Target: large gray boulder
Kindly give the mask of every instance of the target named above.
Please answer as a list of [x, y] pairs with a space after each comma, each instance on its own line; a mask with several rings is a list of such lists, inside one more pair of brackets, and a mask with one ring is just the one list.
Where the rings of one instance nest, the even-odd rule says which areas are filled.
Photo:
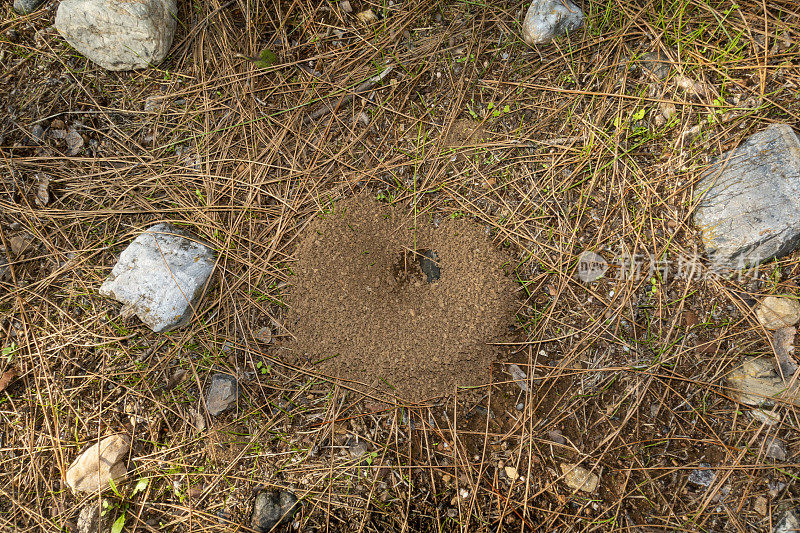
[[69, 44], [82, 54], [105, 69], [118, 71], [144, 68], [161, 62], [167, 55], [175, 33], [176, 22], [173, 16], [176, 12], [176, 0], [62, 0], [58, 8], [54, 26]]
[[735, 149], [723, 154], [707, 171], [695, 191], [695, 197], [699, 202], [693, 218], [700, 231], [713, 268], [725, 271], [744, 268], [792, 252], [800, 241], [800, 141], [789, 125], [775, 124], [751, 136]]
[[533, 0], [527, 12], [523, 23], [522, 32], [523, 40], [530, 45], [547, 43], [556, 37], [566, 34], [582, 25], [585, 16], [582, 10], [569, 0]]
[[162, 223], [152, 227], [134, 240], [122, 253], [110, 276], [102, 285], [99, 291], [101, 295], [112, 297], [124, 304], [123, 313], [127, 315], [135, 314], [155, 332], [164, 332], [183, 326], [191, 319], [194, 309], [199, 303], [215, 266], [215, 253], [194, 236], [169, 224]]

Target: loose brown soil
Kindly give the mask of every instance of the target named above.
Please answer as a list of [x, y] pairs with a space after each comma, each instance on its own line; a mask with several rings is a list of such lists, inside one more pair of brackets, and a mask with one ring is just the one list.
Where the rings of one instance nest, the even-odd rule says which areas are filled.
[[[290, 314], [287, 323], [294, 339], [289, 345], [294, 358], [312, 363], [319, 372], [400, 396], [414, 402], [453, 392], [457, 386], [476, 386], [488, 383], [490, 366], [499, 348], [490, 344], [507, 338], [515, 307], [514, 286], [501, 269], [509, 260], [493, 246], [480, 226], [473, 221], [448, 219], [436, 227], [425, 214], [415, 217], [405, 208], [384, 206], [362, 195], [341, 203], [310, 225], [298, 249], [293, 291], [289, 297]], [[437, 253], [441, 279], [429, 281], [419, 262], [428, 250]]]

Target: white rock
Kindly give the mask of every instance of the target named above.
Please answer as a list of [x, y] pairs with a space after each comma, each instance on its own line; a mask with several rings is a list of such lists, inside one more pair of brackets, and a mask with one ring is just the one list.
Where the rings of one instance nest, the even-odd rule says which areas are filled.
[[800, 302], [793, 298], [785, 297], [769, 296], [763, 300], [756, 310], [756, 315], [760, 323], [768, 330], [774, 330], [795, 325], [800, 319]]
[[762, 409], [754, 409], [750, 411], [750, 416], [757, 421], [762, 423], [768, 426], [774, 426], [780, 422], [780, 416], [776, 413]]
[[778, 519], [773, 528], [773, 533], [786, 533], [795, 532], [800, 530], [800, 512], [796, 509], [789, 509]]
[[147, 67], [161, 62], [167, 55], [175, 33], [176, 22], [173, 16], [176, 12], [176, 0], [62, 0], [57, 10], [54, 26], [69, 44], [92, 61], [109, 70], [128, 70]]
[[520, 478], [519, 474], [516, 468], [512, 466], [504, 466], [504, 470], [507, 477], [512, 480], [516, 480]]
[[110, 296], [124, 304], [123, 313], [136, 315], [155, 332], [169, 331], [186, 324], [192, 318], [193, 310], [199, 304], [215, 264], [214, 252], [192, 235], [169, 224], [159, 224], [150, 228], [131, 243], [121, 254], [109, 277], [100, 288], [100, 295]]
[[523, 40], [529, 45], [546, 43], [557, 37], [580, 27], [583, 23], [584, 15], [581, 9], [568, 0], [533, 0], [526, 14], [523, 24], [522, 32]]
[[130, 447], [130, 441], [126, 435], [113, 435], [103, 439], [89, 448], [76, 458], [69, 468], [66, 475], [66, 482], [73, 491], [92, 492], [103, 491], [110, 487], [109, 479], [116, 482], [127, 474], [127, 470], [124, 462]]
[[579, 465], [575, 464], [562, 463], [560, 467], [564, 476], [564, 481], [566, 485], [575, 490], [580, 490], [589, 493], [595, 492], [599, 485], [599, 477], [588, 470]]

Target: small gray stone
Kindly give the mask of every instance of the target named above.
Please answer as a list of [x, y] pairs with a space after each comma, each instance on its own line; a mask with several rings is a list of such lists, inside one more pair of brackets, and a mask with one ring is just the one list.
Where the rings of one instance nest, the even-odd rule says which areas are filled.
[[169, 224], [159, 224], [150, 228], [131, 243], [121, 254], [109, 277], [100, 288], [100, 295], [112, 297], [124, 304], [123, 314], [135, 314], [155, 332], [165, 332], [182, 326], [189, 322], [204, 293], [206, 285], [213, 271], [215, 263], [214, 252], [192, 235]]
[[0, 281], [4, 281], [5, 279], [9, 277], [10, 271], [8, 264], [8, 260], [5, 254], [0, 253]]
[[44, 138], [44, 129], [41, 124], [37, 123], [31, 129], [31, 139], [34, 144], [39, 145], [43, 144]]
[[785, 461], [787, 457], [787, 454], [784, 442], [781, 440], [776, 438], [772, 439], [772, 437], [765, 447], [765, 456], [769, 458], [773, 459], [777, 461]]
[[167, 55], [175, 33], [176, 22], [173, 16], [176, 12], [176, 0], [128, 0], [121, 2], [114, 0], [62, 0], [57, 10], [54, 26], [66, 41], [79, 52], [105, 69], [118, 71], [145, 68], [161, 62]]
[[800, 531], [800, 512], [796, 509], [789, 509], [777, 521], [773, 529], [773, 533], [792, 533]]
[[523, 40], [529, 45], [546, 43], [559, 36], [566, 34], [582, 25], [584, 18], [583, 11], [569, 0], [533, 0], [526, 14], [523, 24], [522, 32]]
[[441, 271], [439, 265], [439, 256], [434, 250], [424, 250], [418, 258], [421, 270], [426, 276], [427, 283], [432, 283], [440, 279], [441, 275]]
[[353, 441], [349, 444], [348, 449], [349, 453], [352, 458], [359, 458], [367, 453], [368, 449], [366, 443], [363, 441], [359, 441], [357, 442]]
[[780, 423], [780, 416], [776, 413], [762, 409], [752, 409], [750, 412], [750, 416], [757, 421], [764, 424], [768, 426], [773, 426]]
[[716, 477], [714, 470], [709, 469], [710, 465], [706, 463], [701, 463], [700, 466], [705, 468], [693, 470], [690, 474], [688, 480], [689, 482], [702, 487], [709, 487], [714, 481]]
[[775, 124], [750, 137], [735, 149], [724, 154], [707, 171], [696, 189], [696, 197], [699, 201], [694, 217], [713, 267], [725, 271], [742, 268], [792, 252], [800, 241], [800, 140], [789, 125]]
[[660, 80], [664, 80], [668, 78], [671, 70], [671, 60], [660, 50], [656, 52], [650, 52], [642, 54], [640, 61], [641, 67], [643, 71]]
[[39, 8], [44, 1], [45, 0], [14, 0], [13, 7], [14, 12], [20, 15], [27, 15], [33, 12]]
[[82, 508], [77, 519], [77, 533], [100, 533], [108, 530], [108, 520], [109, 514], [106, 509], [110, 506], [107, 500], [103, 499], [99, 503], [96, 499]]
[[277, 525], [288, 523], [299, 508], [298, 499], [291, 491], [283, 491], [271, 490], [269, 491], [263, 491], [258, 494], [255, 501], [251, 523], [252, 528], [263, 533], [266, 533], [274, 529]]
[[212, 376], [211, 381], [206, 398], [206, 406], [209, 413], [213, 416], [218, 415], [235, 403], [239, 395], [239, 386], [238, 382], [234, 377], [227, 374], [217, 373]]

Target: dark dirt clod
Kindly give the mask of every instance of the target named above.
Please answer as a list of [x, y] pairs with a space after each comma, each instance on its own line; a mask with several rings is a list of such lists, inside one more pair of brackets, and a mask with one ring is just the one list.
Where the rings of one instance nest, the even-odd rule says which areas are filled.
[[272, 490], [270, 491], [262, 491], [256, 496], [251, 523], [252, 528], [263, 533], [271, 532], [277, 525], [288, 523], [293, 517], [299, 507], [297, 497], [294, 493], [287, 491], [282, 491]]

